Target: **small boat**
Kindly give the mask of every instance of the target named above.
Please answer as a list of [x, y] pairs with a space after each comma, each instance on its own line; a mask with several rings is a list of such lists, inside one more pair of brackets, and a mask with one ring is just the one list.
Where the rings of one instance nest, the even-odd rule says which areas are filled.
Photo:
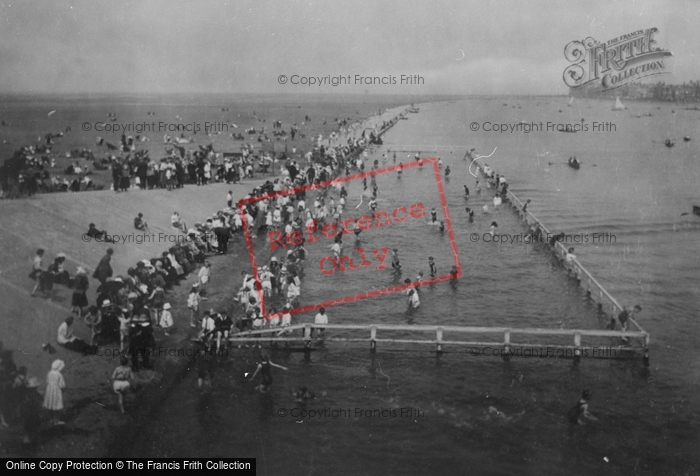
[[570, 167], [576, 170], [578, 170], [580, 167], [580, 163], [577, 161], [568, 161], [567, 164]]
[[693, 205], [693, 213], [699, 216], [700, 216], [700, 206], [697, 206]]
[[619, 97], [616, 97], [616, 100], [614, 105], [612, 108], [613, 111], [617, 111], [626, 109], [626, 108], [622, 102], [620, 101]]

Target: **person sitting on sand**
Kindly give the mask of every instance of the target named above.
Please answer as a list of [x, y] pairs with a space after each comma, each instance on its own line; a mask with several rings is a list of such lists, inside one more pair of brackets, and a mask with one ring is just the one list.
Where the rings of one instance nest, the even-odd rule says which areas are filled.
[[143, 219], [143, 215], [142, 213], [138, 213], [137, 217], [134, 218], [134, 225], [135, 229], [146, 232], [146, 233], [150, 233], [147, 222]]
[[184, 221], [180, 218], [179, 214], [176, 210], [171, 218], [171, 224], [172, 228], [179, 230], [186, 233], [187, 231], [187, 227]]
[[74, 322], [74, 317], [69, 315], [59, 327], [57, 334], [57, 343], [67, 349], [80, 352], [84, 352], [84, 349], [93, 347], [72, 334], [71, 328]]
[[107, 243], [112, 243], [113, 241], [109, 239], [109, 235], [107, 234], [107, 230], [98, 230], [94, 223], [90, 223], [88, 226], [88, 231], [85, 232], [85, 234], [94, 240], [98, 242]]
[[63, 253], [59, 253], [54, 260], [54, 262], [49, 266], [47, 271], [50, 276], [53, 283], [62, 284], [67, 286], [71, 283], [71, 279], [70, 275], [68, 271], [64, 269], [63, 265], [66, 259], [66, 255]]

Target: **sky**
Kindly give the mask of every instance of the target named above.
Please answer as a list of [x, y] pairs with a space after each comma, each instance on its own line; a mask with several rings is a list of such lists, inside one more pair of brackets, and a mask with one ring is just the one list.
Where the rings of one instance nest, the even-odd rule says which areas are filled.
[[[700, 79], [700, 65], [696, 51], [700, 45], [700, 3], [695, 0], [592, 0], [588, 1], [408, 0], [305, 0], [206, 0], [202, 1], [160, 0], [124, 1], [0, 0], [0, 93], [136, 93], [270, 93], [471, 94], [567, 94], [561, 75], [569, 63], [564, 57], [565, 44], [591, 36], [600, 42], [643, 29], [658, 27], [657, 45], [673, 53], [672, 74], [654, 77], [671, 84]], [[423, 84], [355, 84], [355, 76], [378, 77], [420, 76]], [[351, 84], [312, 86], [290, 83], [305, 77], [349, 76]], [[278, 83], [280, 74], [287, 76], [287, 84]]]

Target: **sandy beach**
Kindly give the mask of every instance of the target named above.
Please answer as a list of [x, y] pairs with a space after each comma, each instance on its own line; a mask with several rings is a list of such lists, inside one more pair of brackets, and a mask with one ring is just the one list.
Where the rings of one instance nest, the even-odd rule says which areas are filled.
[[[170, 226], [170, 215], [176, 210], [186, 223], [201, 222], [226, 206], [227, 193], [231, 190], [234, 203], [248, 195], [251, 190], [267, 180], [274, 180], [279, 174], [266, 174], [237, 184], [215, 183], [204, 186], [189, 185], [172, 191], [166, 189], [142, 190], [136, 188], [117, 194], [109, 190], [68, 193], [39, 194], [27, 199], [1, 201], [3, 221], [14, 224], [0, 232], [1, 260], [0, 295], [8, 318], [1, 323], [4, 349], [12, 351], [16, 365], [28, 367], [28, 375], [43, 380], [53, 360], [58, 358], [67, 362], [63, 373], [66, 380], [64, 426], [56, 427], [44, 426], [40, 441], [31, 445], [22, 444], [22, 431], [16, 422], [0, 434], [0, 447], [5, 455], [42, 457], [101, 456], [118, 454], [175, 380], [193, 368], [195, 359], [170, 354], [194, 349], [191, 339], [196, 332], [189, 328], [189, 311], [186, 304], [189, 289], [197, 280], [196, 272], [166, 294], [167, 301], [173, 306], [175, 326], [168, 337], [158, 328], [155, 335], [161, 358], [156, 357], [156, 370], [142, 370], [136, 377], [136, 393], [127, 396], [128, 415], [120, 414], [109, 376], [118, 363], [118, 342], [105, 343], [96, 355], [84, 355], [64, 349], [56, 344], [56, 333], [59, 325], [71, 312], [71, 290], [57, 284], [51, 297], [29, 295], [31, 281], [27, 278], [33, 251], [43, 246], [51, 257], [58, 252], [66, 254], [66, 268], [72, 275], [80, 265], [91, 274], [109, 247], [113, 249], [112, 267], [115, 276], [126, 275], [126, 270], [140, 260], [158, 256], [184, 237]], [[230, 244], [230, 252], [223, 256], [208, 256], [212, 266], [212, 281], [203, 309], [225, 310], [236, 316], [238, 305], [233, 301], [241, 271], [248, 271], [250, 266], [243, 236], [235, 235]], [[84, 238], [90, 221], [117, 239], [115, 243], [99, 242]], [[316, 130], [311, 126], [308, 137], [291, 145], [300, 149], [297, 158], [301, 160], [303, 145], [311, 149], [316, 133], [329, 132], [328, 126], [321, 123]], [[150, 234], [144, 234], [133, 228], [133, 218], [141, 212], [149, 224]], [[90, 330], [81, 319], [76, 319], [74, 335], [89, 342]], [[92, 279], [87, 295], [90, 303], [95, 303], [97, 282]], [[57, 351], [53, 354], [42, 349], [44, 343], [50, 343]]]

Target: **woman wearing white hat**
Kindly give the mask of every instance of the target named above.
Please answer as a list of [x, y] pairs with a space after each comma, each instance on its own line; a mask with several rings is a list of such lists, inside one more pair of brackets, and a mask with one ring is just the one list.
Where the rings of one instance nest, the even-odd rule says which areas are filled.
[[62, 360], [57, 359], [52, 364], [51, 369], [47, 375], [47, 386], [44, 398], [43, 407], [50, 411], [52, 415], [52, 423], [56, 425], [65, 424], [58, 419], [58, 412], [64, 409], [62, 392], [65, 387], [65, 382], [61, 371], [66, 366]]

